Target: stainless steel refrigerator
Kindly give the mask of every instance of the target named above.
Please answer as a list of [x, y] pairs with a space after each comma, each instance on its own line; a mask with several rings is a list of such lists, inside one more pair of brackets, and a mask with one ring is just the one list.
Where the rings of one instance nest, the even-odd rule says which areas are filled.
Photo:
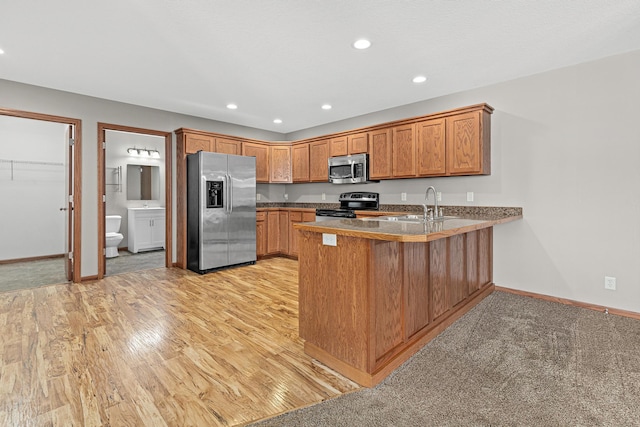
[[256, 161], [254, 157], [221, 154], [201, 151], [187, 156], [187, 267], [196, 272], [203, 273], [229, 266], [241, 264], [254, 264], [256, 260]]

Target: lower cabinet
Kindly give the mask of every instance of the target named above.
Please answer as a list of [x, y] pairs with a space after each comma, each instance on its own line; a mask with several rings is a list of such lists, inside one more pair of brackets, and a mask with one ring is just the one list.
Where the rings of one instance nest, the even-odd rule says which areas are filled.
[[259, 210], [256, 214], [256, 253], [257, 257], [265, 256], [267, 249], [267, 234], [266, 230], [267, 226], [267, 213]]
[[301, 222], [311, 222], [315, 221], [315, 211], [310, 211], [287, 209], [277, 209], [279, 210], [257, 211], [256, 218], [256, 252], [258, 257], [269, 255], [285, 255], [290, 257], [297, 258], [298, 254], [298, 231], [294, 229], [293, 224]]
[[128, 250], [133, 253], [143, 250], [161, 249], [165, 247], [165, 208], [128, 208]]

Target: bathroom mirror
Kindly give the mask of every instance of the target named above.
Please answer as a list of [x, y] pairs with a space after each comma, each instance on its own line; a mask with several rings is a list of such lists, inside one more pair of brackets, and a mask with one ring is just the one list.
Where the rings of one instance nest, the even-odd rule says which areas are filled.
[[159, 166], [153, 166], [129, 164], [127, 166], [127, 200], [160, 200], [160, 185]]

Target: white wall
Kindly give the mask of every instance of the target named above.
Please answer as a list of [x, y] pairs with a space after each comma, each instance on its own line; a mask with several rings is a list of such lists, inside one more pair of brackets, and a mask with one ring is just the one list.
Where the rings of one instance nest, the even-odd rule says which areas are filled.
[[[60, 208], [66, 207], [65, 182], [66, 125], [5, 116], [0, 116], [0, 159], [17, 161], [13, 164], [13, 174], [11, 163], [0, 161], [0, 260], [10, 260], [42, 256], [59, 255], [65, 253], [65, 227], [66, 215]], [[48, 164], [30, 164], [21, 162], [40, 162]]]
[[[114, 173], [117, 167], [120, 167], [121, 176], [121, 186], [113, 185], [106, 185], [106, 215], [120, 215], [122, 219], [120, 232], [125, 237], [118, 247], [128, 247], [128, 208], [149, 206], [150, 207], [165, 207], [165, 155], [164, 137], [108, 130], [106, 136], [105, 165], [106, 169], [105, 178], [105, 183], [115, 182], [117, 177]], [[129, 200], [127, 189], [127, 182], [128, 178], [127, 165], [132, 165], [158, 166], [160, 178], [157, 183], [159, 190], [158, 198], [153, 200]], [[160, 153], [160, 158], [152, 158], [144, 156], [135, 156], [128, 153], [126, 149], [135, 147], [156, 150]]]
[[[399, 192], [408, 192], [408, 203], [422, 203], [425, 186], [433, 185], [443, 193], [443, 204], [463, 205], [520, 206], [524, 207], [524, 220], [495, 227], [494, 278], [497, 285], [621, 309], [640, 312], [640, 136], [637, 123], [640, 116], [640, 50], [630, 53], [380, 112], [288, 135], [288, 139], [298, 139], [485, 102], [496, 108], [492, 118], [492, 176], [401, 180], [356, 186], [333, 186], [327, 184], [286, 185], [289, 201], [320, 201], [321, 192], [326, 192], [328, 201], [336, 201], [340, 191], [363, 189], [381, 192], [381, 203], [400, 203]], [[617, 291], [604, 290], [604, 275], [617, 277]], [[475, 203], [466, 203], [466, 191], [475, 192]]]
[[[89, 277], [97, 275], [98, 267], [98, 225], [97, 123], [102, 122], [161, 131], [171, 132], [181, 127], [185, 127], [264, 140], [283, 140], [283, 135], [276, 133], [159, 110], [44, 88], [0, 79], [0, 107], [73, 118], [82, 120], [82, 222], [81, 226], [82, 234], [81, 271], [82, 277]], [[175, 136], [172, 154], [175, 158]], [[174, 238], [176, 215], [174, 210]], [[174, 165], [174, 187], [175, 185], [175, 163]]]

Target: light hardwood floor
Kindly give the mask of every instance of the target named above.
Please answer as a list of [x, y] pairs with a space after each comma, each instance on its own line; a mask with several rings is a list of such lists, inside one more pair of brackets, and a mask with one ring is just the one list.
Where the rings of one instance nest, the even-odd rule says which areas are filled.
[[52, 425], [57, 426], [197, 426], [240, 425], [324, 400], [358, 388], [356, 384], [315, 362], [304, 354], [302, 342], [298, 335], [297, 261], [274, 257], [251, 266], [225, 270], [201, 276], [181, 269], [158, 269], [109, 277], [93, 283], [55, 285], [33, 289], [0, 293], [0, 426]]

